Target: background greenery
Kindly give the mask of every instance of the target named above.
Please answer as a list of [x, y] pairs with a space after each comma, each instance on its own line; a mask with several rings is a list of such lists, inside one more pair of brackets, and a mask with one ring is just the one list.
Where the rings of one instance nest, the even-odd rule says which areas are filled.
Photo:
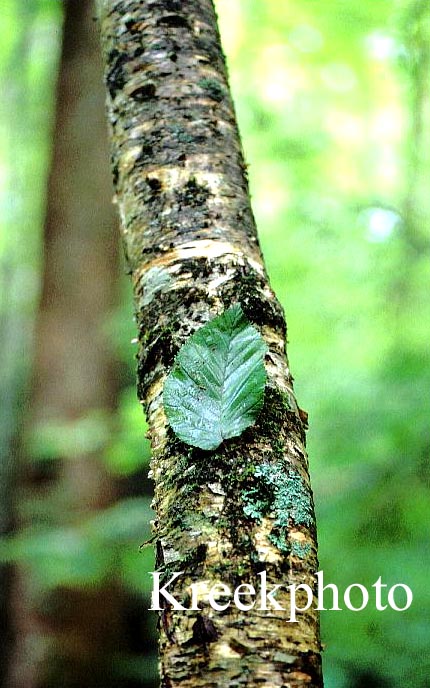
[[[344, 589], [354, 581], [370, 587], [380, 576], [386, 584], [405, 583], [414, 591], [414, 603], [407, 612], [376, 612], [372, 603], [365, 612], [324, 612], [322, 618], [326, 687], [382, 686], [423, 688], [428, 685], [430, 598], [428, 594], [429, 540], [429, 420], [430, 356], [429, 342], [430, 212], [430, 7], [426, 1], [354, 0], [217, 0], [220, 24], [249, 172], [253, 205], [271, 281], [285, 308], [289, 327], [289, 355], [300, 405], [310, 413], [308, 445], [319, 527], [320, 563], [326, 579]], [[10, 481], [32, 359], [32, 334], [40, 285], [45, 189], [50, 157], [55, 84], [61, 38], [62, 6], [58, 0], [0, 0], [0, 73], [2, 96], [0, 103], [0, 271], [1, 403], [0, 524], [13, 505]], [[64, 585], [92, 586], [107, 574], [114, 552], [123, 585], [137, 596], [147, 595], [149, 581], [143, 569], [152, 570], [151, 553], [139, 554], [138, 545], [148, 534], [149, 496], [128, 494], [106, 511], [93, 515], [74, 528], [27, 529], [4, 536], [0, 544], [2, 562], [26, 563], [42, 588]], [[142, 481], [150, 455], [132, 382], [134, 366], [131, 288], [122, 277], [123, 302], [105, 323], [114, 351], [127, 370], [114, 424], [94, 415], [79, 426], [82, 442], [102, 443], [108, 471], [121, 480]], [[77, 442], [63, 428], [50, 428], [36, 439], [33, 455], [51, 457], [51, 442]], [[136, 654], [123, 670], [148, 681], [148, 659]]]

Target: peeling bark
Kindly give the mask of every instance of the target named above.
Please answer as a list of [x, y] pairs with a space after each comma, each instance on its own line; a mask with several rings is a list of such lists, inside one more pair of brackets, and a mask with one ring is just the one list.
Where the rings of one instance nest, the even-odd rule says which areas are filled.
[[[313, 587], [317, 563], [315, 522], [305, 446], [304, 415], [297, 407], [285, 348], [286, 328], [283, 311], [268, 282], [251, 209], [245, 167], [212, 0], [99, 0], [114, 178], [124, 247], [133, 282], [139, 335], [138, 391], [148, 418], [153, 452], [152, 473], [155, 483], [157, 563], [166, 583], [174, 572], [185, 572], [168, 590], [185, 606], [189, 606], [189, 585], [198, 581], [202, 594], [201, 611], [176, 611], [166, 602], [160, 621], [162, 686], [194, 686], [322, 686], [318, 616], [314, 608], [298, 615], [298, 623], [289, 623], [290, 611], [240, 611], [232, 606], [218, 613], [204, 599], [205, 591], [219, 580], [235, 589], [241, 582], [258, 586], [258, 574], [265, 571], [270, 584], [306, 583]], [[256, 425], [211, 453], [184, 445], [174, 435], [166, 421], [162, 403], [163, 384], [179, 348], [199, 326], [238, 301], [250, 321], [260, 330], [270, 350], [265, 360], [268, 379], [264, 407]]]

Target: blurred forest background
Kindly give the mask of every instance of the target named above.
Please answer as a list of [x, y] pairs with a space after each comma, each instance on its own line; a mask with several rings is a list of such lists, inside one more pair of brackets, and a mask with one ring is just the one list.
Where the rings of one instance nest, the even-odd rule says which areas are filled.
[[[390, 586], [402, 582], [412, 587], [415, 602], [407, 612], [376, 611], [374, 603], [361, 613], [326, 611], [322, 616], [326, 688], [422, 688], [430, 686], [429, 504], [430, 274], [430, 2], [419, 0], [217, 0], [217, 9], [249, 171], [254, 209], [271, 281], [285, 308], [289, 327], [289, 354], [300, 404], [310, 415], [308, 442], [319, 528], [320, 570], [342, 590], [356, 581], [370, 587], [379, 577]], [[0, 0], [0, 224], [0, 406], [0, 688], [132, 688], [156, 686], [155, 615], [148, 612], [152, 551], [138, 547], [149, 535], [151, 482], [147, 478], [149, 451], [142, 414], [134, 391], [134, 328], [131, 292], [122, 261], [109, 170], [97, 28], [91, 3], [85, 0]]]

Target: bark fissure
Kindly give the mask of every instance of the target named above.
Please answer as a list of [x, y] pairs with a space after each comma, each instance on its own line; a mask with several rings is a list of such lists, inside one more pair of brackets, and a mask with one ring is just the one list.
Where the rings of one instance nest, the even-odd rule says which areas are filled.
[[[124, 247], [133, 281], [140, 346], [138, 356], [138, 391], [148, 417], [153, 453], [151, 472], [155, 482], [154, 507], [156, 513], [157, 563], [166, 583], [175, 571], [185, 573], [168, 589], [183, 606], [190, 604], [190, 583], [198, 583], [200, 610], [175, 611], [167, 602], [161, 615], [160, 634], [162, 681], [163, 686], [315, 686], [321, 686], [318, 616], [314, 607], [298, 615], [298, 623], [289, 623], [289, 611], [251, 609], [245, 612], [232, 607], [217, 613], [204, 598], [210, 586], [219, 580], [233, 588], [243, 583], [258, 584], [258, 574], [265, 571], [270, 584], [308, 583], [314, 589], [314, 573], [317, 567], [315, 526], [302, 419], [296, 402], [285, 349], [286, 327], [283, 311], [271, 289], [264, 266], [249, 199], [247, 177], [212, 0], [189, 0], [180, 3], [151, 0], [99, 0], [116, 200], [120, 212]], [[196, 329], [234, 303], [240, 303], [248, 319], [259, 329], [268, 346], [265, 363], [268, 380], [264, 406], [256, 424], [212, 453], [182, 444], [167, 424], [162, 402], [163, 384], [180, 347]], [[284, 591], [279, 598], [288, 607]]]

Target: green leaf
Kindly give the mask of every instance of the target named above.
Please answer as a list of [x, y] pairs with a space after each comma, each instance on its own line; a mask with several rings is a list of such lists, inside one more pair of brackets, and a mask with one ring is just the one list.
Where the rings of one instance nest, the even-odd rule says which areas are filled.
[[262, 406], [266, 379], [264, 358], [267, 348], [261, 335], [248, 321], [238, 303], [199, 329], [180, 349], [171, 372], [165, 382], [163, 397], [165, 411], [169, 422], [176, 435], [187, 444], [207, 450], [216, 449], [224, 439], [240, 435], [248, 426], [253, 425]]

